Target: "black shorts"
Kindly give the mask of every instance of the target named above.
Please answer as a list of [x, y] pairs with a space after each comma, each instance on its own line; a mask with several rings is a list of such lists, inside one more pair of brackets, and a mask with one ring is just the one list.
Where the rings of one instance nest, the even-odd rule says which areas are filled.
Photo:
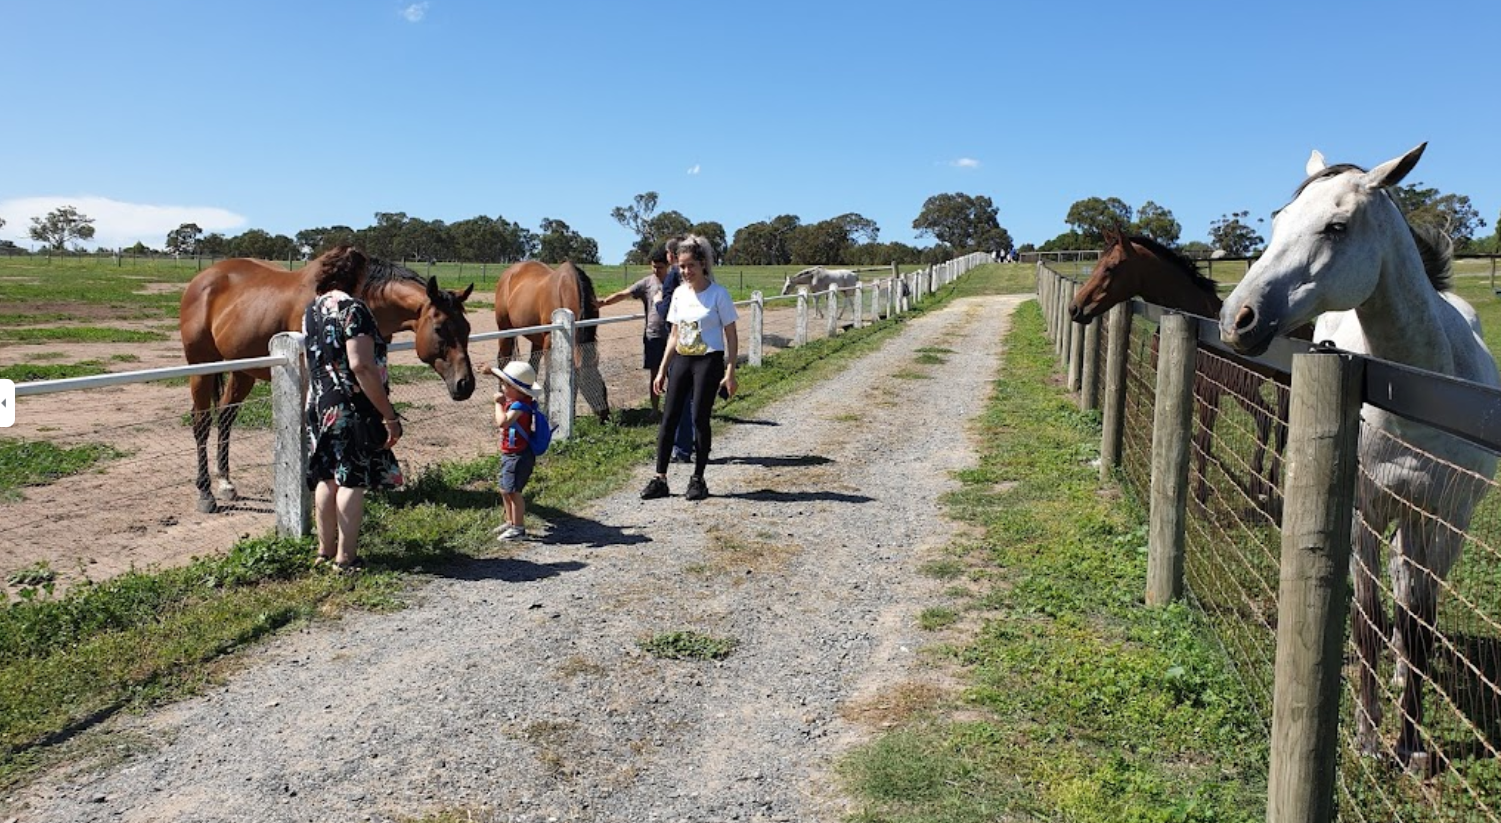
[[643, 338], [643, 369], [654, 371], [658, 369], [665, 353], [667, 338]]

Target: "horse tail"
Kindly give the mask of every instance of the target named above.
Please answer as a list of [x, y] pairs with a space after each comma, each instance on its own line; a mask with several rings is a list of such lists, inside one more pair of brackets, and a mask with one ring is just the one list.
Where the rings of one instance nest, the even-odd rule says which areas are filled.
[[[581, 319], [597, 319], [599, 315], [598, 303], [592, 281], [581, 267], [574, 265], [579, 301]], [[577, 339], [579, 343], [593, 343], [597, 341], [598, 327], [593, 325], [577, 329]]]

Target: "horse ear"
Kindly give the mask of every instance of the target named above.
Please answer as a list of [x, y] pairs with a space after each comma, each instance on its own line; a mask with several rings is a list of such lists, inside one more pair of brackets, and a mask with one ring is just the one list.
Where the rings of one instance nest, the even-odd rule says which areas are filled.
[[437, 302], [441, 299], [443, 293], [438, 284], [437, 275], [433, 275], [428, 278], [426, 285], [426, 290], [430, 301]]
[[461, 294], [457, 295], [457, 300], [461, 303], [465, 302], [472, 293], [475, 286], [472, 282]]
[[1324, 170], [1327, 166], [1324, 155], [1316, 149], [1312, 151], [1305, 167], [1305, 172], [1307, 176], [1311, 177]]
[[1382, 189], [1397, 185], [1411, 170], [1417, 163], [1426, 147], [1426, 141], [1401, 156], [1383, 163], [1364, 175], [1362, 181], [1367, 188], [1374, 189]]

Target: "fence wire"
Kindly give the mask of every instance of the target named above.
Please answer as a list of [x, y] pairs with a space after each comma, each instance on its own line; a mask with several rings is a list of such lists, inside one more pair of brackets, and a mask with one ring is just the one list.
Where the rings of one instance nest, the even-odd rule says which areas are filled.
[[[1501, 820], [1501, 548], [1501, 500], [1492, 477], [1482, 477], [1368, 425], [1361, 463], [1361, 490], [1394, 520], [1407, 518], [1410, 543], [1428, 548], [1403, 554], [1395, 525], [1354, 515], [1357, 538], [1375, 547], [1375, 567], [1353, 555], [1351, 577], [1367, 580], [1379, 601], [1379, 616], [1352, 602], [1355, 619], [1379, 627], [1375, 666], [1364, 664], [1353, 635], [1347, 637], [1337, 808], [1340, 819], [1360, 821]], [[1191, 600], [1207, 617], [1264, 724], [1270, 731], [1286, 435], [1289, 399], [1288, 380], [1205, 347], [1197, 354], [1186, 532], [1185, 578]], [[1134, 317], [1128, 351], [1122, 466], [1123, 483], [1141, 500], [1149, 499], [1157, 349], [1154, 323]], [[1427, 671], [1399, 671], [1398, 618], [1410, 613], [1434, 631]], [[1397, 612], [1395, 585], [1421, 588], [1426, 581], [1438, 595], [1436, 612]], [[1430, 468], [1415, 494], [1375, 467], [1375, 454], [1387, 461]], [[1373, 684], [1381, 718], [1373, 740], [1361, 741], [1359, 718], [1376, 716], [1361, 707], [1360, 685], [1363, 672]], [[1427, 755], [1406, 766], [1397, 743], [1404, 718], [1414, 724]], [[1401, 680], [1405, 676], [1423, 689], [1422, 718], [1403, 710]], [[1457, 501], [1484, 494], [1467, 523]], [[1431, 549], [1448, 537], [1462, 549], [1451, 558]]]

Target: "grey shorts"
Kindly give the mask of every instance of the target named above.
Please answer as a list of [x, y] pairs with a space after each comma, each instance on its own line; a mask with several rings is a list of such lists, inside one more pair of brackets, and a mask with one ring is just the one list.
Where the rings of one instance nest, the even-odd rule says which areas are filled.
[[523, 491], [534, 469], [536, 456], [528, 450], [517, 454], [502, 454], [499, 481], [499, 490], [503, 493], [518, 493]]

